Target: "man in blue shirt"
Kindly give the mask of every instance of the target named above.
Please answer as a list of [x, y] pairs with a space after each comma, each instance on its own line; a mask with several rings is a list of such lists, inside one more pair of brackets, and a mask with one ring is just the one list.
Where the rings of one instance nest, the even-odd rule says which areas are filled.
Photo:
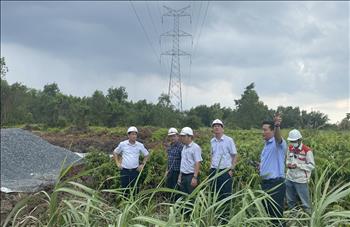
[[[286, 190], [285, 181], [284, 176], [285, 178], [284, 170], [285, 172], [285, 161], [287, 146], [286, 141], [282, 138], [280, 130], [280, 125], [282, 120], [279, 114], [276, 114], [274, 121], [265, 121], [262, 123], [263, 137], [265, 141], [265, 145], [262, 151], [260, 158], [260, 175], [262, 179], [261, 185], [262, 189], [269, 194], [276, 203], [276, 205], [270, 201], [266, 201], [264, 205], [266, 210], [271, 217], [278, 218], [282, 218], [283, 214], [284, 206], [284, 201]], [[277, 226], [283, 226], [286, 224], [281, 221], [274, 219], [273, 224]]]

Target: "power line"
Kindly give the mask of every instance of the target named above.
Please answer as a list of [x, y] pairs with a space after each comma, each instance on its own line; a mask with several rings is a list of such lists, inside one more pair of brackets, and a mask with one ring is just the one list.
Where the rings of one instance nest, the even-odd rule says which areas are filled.
[[200, 1], [200, 5], [197, 19], [196, 23], [197, 22], [194, 28], [194, 34], [193, 32], [194, 36], [194, 40], [197, 36], [197, 30], [199, 26], [200, 17], [202, 9], [202, 5], [203, 1]]
[[196, 43], [194, 49], [193, 56], [194, 56], [198, 48], [198, 45], [202, 30], [204, 24], [207, 17], [208, 7], [209, 9], [209, 3], [210, 3], [208, 0], [207, 5], [204, 18], [203, 19], [199, 33], [199, 35]]
[[136, 16], [140, 25], [141, 25], [143, 31], [147, 39], [149, 44], [153, 51], [158, 62], [159, 62], [159, 58], [156, 56], [158, 56], [157, 52], [153, 46], [151, 41], [143, 24], [142, 23], [140, 18], [132, 2], [133, 1], [129, 1]]
[[146, 6], [148, 14], [151, 20], [151, 22], [157, 35], [159, 34], [157, 30], [157, 28], [155, 24], [151, 13], [149, 7], [147, 0], [146, 2]]

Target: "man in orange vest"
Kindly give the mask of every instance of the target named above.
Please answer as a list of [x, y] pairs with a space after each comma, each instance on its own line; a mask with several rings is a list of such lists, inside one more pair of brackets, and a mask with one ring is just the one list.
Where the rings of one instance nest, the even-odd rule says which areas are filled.
[[295, 208], [297, 201], [298, 197], [300, 198], [304, 211], [310, 214], [311, 212], [311, 207], [309, 199], [309, 195], [308, 184], [311, 174], [312, 170], [315, 168], [315, 164], [312, 149], [302, 143], [302, 135], [298, 130], [294, 129], [289, 132], [289, 135], [287, 139], [290, 143], [287, 155], [287, 159], [286, 164], [288, 169], [286, 176], [286, 189], [287, 201], [289, 209]]

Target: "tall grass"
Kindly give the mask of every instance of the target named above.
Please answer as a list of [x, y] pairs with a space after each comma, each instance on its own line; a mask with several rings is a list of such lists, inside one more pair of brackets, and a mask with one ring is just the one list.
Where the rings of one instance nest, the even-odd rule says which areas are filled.
[[[176, 190], [162, 187], [163, 181], [155, 188], [144, 190], [137, 194], [135, 186], [128, 197], [124, 195], [124, 190], [120, 188], [104, 190], [90, 188], [76, 182], [72, 179], [62, 180], [57, 183], [51, 193], [41, 192], [36, 194], [31, 198], [27, 198], [17, 204], [5, 221], [4, 226], [26, 226], [30, 225], [39, 226], [162, 226], [166, 227], [177, 226], [272, 226], [269, 222], [271, 218], [267, 215], [263, 206], [263, 200], [270, 199], [269, 195], [261, 190], [251, 187], [257, 179], [253, 179], [242, 188], [236, 187], [236, 191], [228, 197], [222, 200], [218, 200], [218, 194], [210, 192], [210, 184], [222, 173], [217, 173], [213, 179], [205, 178], [190, 196]], [[314, 227], [325, 226], [338, 226], [350, 224], [350, 211], [345, 208], [350, 205], [350, 182], [341, 183], [331, 186], [331, 177], [328, 169], [325, 169], [320, 176], [316, 177], [314, 189], [312, 193], [313, 203], [313, 210], [310, 216], [300, 211], [286, 211], [284, 220], [297, 225], [305, 225]], [[37, 216], [24, 212], [29, 200], [35, 198], [43, 199], [46, 203], [47, 213]], [[172, 204], [164, 195], [167, 193], [178, 194], [182, 197]], [[61, 179], [68, 170], [62, 170]], [[106, 199], [106, 195], [113, 199]]]

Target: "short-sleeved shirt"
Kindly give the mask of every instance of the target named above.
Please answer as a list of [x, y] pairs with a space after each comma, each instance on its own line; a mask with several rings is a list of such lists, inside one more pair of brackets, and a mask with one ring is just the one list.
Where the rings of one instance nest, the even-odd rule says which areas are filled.
[[270, 179], [282, 177], [284, 178], [285, 176], [285, 160], [287, 148], [287, 144], [285, 140], [283, 138], [281, 144], [277, 143], [274, 137], [272, 137], [272, 138], [266, 141], [260, 157], [261, 161], [260, 162], [260, 176], [264, 179]]
[[181, 159], [181, 153], [183, 148], [183, 144], [179, 142], [175, 142], [174, 144], [173, 142], [167, 150], [168, 156], [168, 171], [180, 171]]
[[237, 152], [235, 144], [232, 138], [225, 135], [223, 135], [219, 140], [215, 137], [211, 139], [211, 153], [212, 157], [211, 162], [211, 168], [220, 169], [231, 168], [232, 166], [232, 156], [237, 154]]
[[121, 164], [122, 168], [131, 169], [137, 168], [139, 165], [139, 157], [141, 153], [146, 157], [149, 153], [142, 143], [136, 141], [135, 144], [132, 144], [128, 141], [130, 140], [126, 140], [121, 142], [113, 152], [113, 153], [122, 155], [122, 162]]
[[198, 162], [202, 161], [201, 150], [200, 146], [197, 144], [193, 142], [192, 143], [188, 145], [184, 145], [183, 149], [181, 153], [181, 162], [180, 171], [185, 174], [194, 173], [195, 167], [195, 163]]

